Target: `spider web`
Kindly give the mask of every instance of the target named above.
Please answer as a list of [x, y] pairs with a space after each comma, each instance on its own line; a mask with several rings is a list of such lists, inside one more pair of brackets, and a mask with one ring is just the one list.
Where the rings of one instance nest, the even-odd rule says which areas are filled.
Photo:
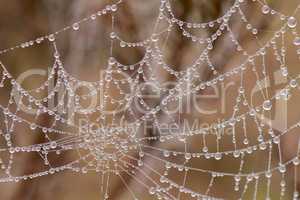
[[[268, 119], [277, 111], [277, 101], [286, 104], [295, 96], [293, 91], [298, 89], [299, 74], [293, 73], [288, 69], [289, 55], [298, 54], [297, 48], [300, 44], [297, 28], [297, 16], [300, 5], [289, 16], [272, 9], [265, 1], [235, 0], [223, 15], [214, 20], [202, 23], [187, 22], [177, 19], [168, 0], [161, 0], [158, 17], [150, 37], [142, 41], [128, 42], [121, 38], [114, 30], [115, 13], [124, 2], [121, 0], [116, 3], [108, 5], [101, 10], [56, 32], [1, 51], [0, 55], [11, 53], [18, 49], [25, 49], [43, 43], [49, 43], [53, 56], [53, 63], [47, 80], [37, 88], [28, 91], [22, 87], [10, 72], [9, 68], [1, 61], [2, 74], [1, 89], [10, 91], [6, 102], [1, 102], [0, 108], [2, 116], [1, 135], [3, 142], [0, 151], [0, 182], [17, 182], [68, 171], [85, 174], [96, 172], [99, 176], [101, 187], [101, 198], [110, 199], [109, 187], [112, 177], [118, 177], [133, 199], [144, 199], [143, 195], [127, 182], [128, 177], [141, 187], [145, 188], [153, 199], [222, 199], [228, 197], [215, 190], [221, 180], [227, 183], [225, 187], [239, 199], [251, 198], [258, 199], [262, 189], [265, 199], [271, 199], [272, 191], [280, 190], [280, 199], [289, 198], [298, 199], [299, 195], [296, 187], [299, 158], [299, 148], [289, 160], [282, 159], [282, 138], [297, 133], [300, 123], [297, 121], [281, 126]], [[85, 24], [106, 16], [112, 18], [112, 31], [109, 37], [111, 44], [111, 53], [107, 61], [106, 69], [101, 72], [101, 78], [95, 82], [79, 80], [66, 70], [63, 59], [57, 46], [59, 36], [68, 31], [77, 31]], [[187, 103], [185, 99], [213, 87], [219, 87], [233, 79], [238, 85], [230, 95], [235, 100], [221, 120], [212, 119], [207, 127], [193, 127], [188, 129], [182, 122], [183, 115], [188, 112], [173, 111], [173, 106], [179, 103]], [[165, 61], [165, 54], [162, 46], [174, 28], [180, 30], [183, 37], [201, 47], [201, 52], [191, 64], [179, 70]], [[257, 36], [261, 30], [252, 25], [246, 15], [248, 4], [252, 4], [257, 7], [264, 18], [278, 18], [280, 23], [267, 41], [260, 41]], [[214, 50], [216, 40], [225, 41], [225, 35], [230, 38], [230, 48], [242, 58], [227, 71], [223, 71], [211, 54]], [[115, 45], [125, 48], [145, 48], [145, 54], [139, 62], [129, 65], [121, 64], [113, 55]], [[40, 161], [39, 171], [32, 171], [25, 174], [19, 174], [17, 169], [20, 164], [17, 157], [33, 153]], [[271, 74], [266, 65], [266, 59], [271, 59], [280, 77], [285, 81], [274, 94], [267, 83]], [[238, 30], [243, 30], [258, 43], [252, 51], [245, 49], [232, 25], [237, 19], [243, 25]], [[20, 127], [42, 137], [39, 142], [32, 144], [20, 144], [15, 140], [16, 134], [22, 134]], [[258, 89], [254, 98], [246, 86], [247, 76], [253, 79]], [[147, 86], [151, 86], [158, 98], [154, 101], [145, 100]], [[192, 186], [189, 180], [192, 176], [208, 181], [200, 187]], [[159, 77], [160, 70], [174, 79], [172, 87]], [[98, 99], [98, 93], [103, 98], [99, 101], [93, 102], [92, 107], [83, 109], [83, 102], [89, 99]], [[216, 162], [219, 170], [210, 169], [200, 163], [207, 161]], [[211, 34], [198, 36], [197, 30], [209, 29]], [[212, 77], [207, 80], [201, 76], [204, 68]], [[239, 167], [234, 171], [223, 164], [234, 163]], [[79, 87], [88, 88], [89, 92], [84, 94], [78, 93]], [[45, 125], [40, 123], [42, 117], [47, 118], [50, 124]], [[173, 124], [175, 129], [160, 126]], [[151, 133], [146, 127], [151, 124]], [[291, 46], [295, 47], [290, 51], [286, 50]], [[59, 162], [55, 162], [61, 157], [65, 158]], [[294, 171], [290, 173], [288, 169], [293, 167]], [[56, 106], [48, 106], [55, 101]], [[191, 116], [191, 121], [199, 118]], [[258, 168], [256, 161], [260, 158]], [[230, 134], [225, 133], [230, 129]]]

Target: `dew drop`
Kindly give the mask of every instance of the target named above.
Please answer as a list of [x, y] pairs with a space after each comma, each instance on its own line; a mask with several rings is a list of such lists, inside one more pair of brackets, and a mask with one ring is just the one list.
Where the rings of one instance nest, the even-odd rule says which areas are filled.
[[57, 146], [57, 142], [56, 141], [52, 141], [50, 144], [50, 148], [55, 149]]
[[51, 168], [50, 167], [49, 172], [50, 174], [54, 174], [55, 173], [55, 169]]
[[35, 124], [31, 124], [30, 127], [31, 130], [33, 130], [37, 128], [37, 125]]
[[94, 20], [98, 17], [94, 14], [92, 16], [91, 14], [91, 19]]
[[290, 82], [290, 86], [293, 88], [297, 87], [297, 81], [294, 79], [293, 78]]
[[294, 45], [299, 46], [300, 44], [300, 37], [295, 37], [294, 42], [293, 40]]
[[138, 160], [138, 166], [143, 166], [143, 161], [142, 160]]
[[281, 71], [282, 75], [286, 77], [287, 75], [288, 77], [288, 71], [286, 67], [282, 68]]
[[297, 24], [297, 21], [295, 17], [289, 17], [287, 23], [287, 25], [291, 28], [295, 28]]
[[262, 13], [264, 14], [268, 14], [270, 11], [270, 7], [268, 5], [264, 5], [262, 8]]
[[166, 178], [163, 176], [160, 177], [160, 182], [163, 183], [166, 181]]
[[280, 140], [280, 138], [278, 137], [274, 137], [273, 141], [275, 144], [279, 144]]
[[237, 158], [240, 156], [240, 151], [234, 151], [233, 155], [236, 159]]
[[116, 33], [115, 32], [111, 32], [110, 34], [110, 38], [113, 39], [117, 38], [116, 37]]
[[272, 106], [272, 104], [270, 100], [265, 100], [267, 101], [264, 101], [263, 105], [263, 109], [266, 110], [271, 110]]
[[112, 12], [116, 12], [117, 10], [117, 6], [118, 5], [115, 4], [111, 5], [111, 10]]
[[298, 164], [299, 166], [300, 161], [298, 157], [297, 157], [293, 159], [293, 164], [297, 166]]
[[256, 35], [258, 32], [258, 30], [254, 28], [253, 30], [252, 28], [252, 34]]
[[121, 40], [120, 45], [123, 49], [126, 45], [127, 44], [123, 41], [122, 42]]
[[15, 150], [12, 146], [10, 149], [9, 147], [9, 153], [12, 154], [16, 151]]
[[234, 188], [235, 191], [239, 191], [239, 188], [237, 184]]
[[164, 151], [163, 153], [164, 157], [169, 157], [170, 156], [170, 152], [168, 151]]
[[247, 138], [243, 140], [243, 142], [245, 145], [249, 144], [249, 142]]
[[140, 151], [139, 154], [140, 157], [144, 157], [144, 152]]
[[265, 173], [265, 175], [267, 178], [271, 178], [272, 174], [269, 170], [268, 172]]
[[113, 65], [117, 62], [116, 61], [114, 57], [110, 57], [108, 61], [109, 65]]
[[79, 24], [78, 23], [74, 23], [72, 26], [73, 30], [79, 30]]
[[152, 42], [157, 42], [159, 39], [156, 34], [153, 34], [151, 37]]
[[286, 168], [285, 165], [281, 164], [280, 163], [279, 170], [281, 173], [285, 173], [286, 172]]
[[54, 34], [52, 34], [48, 36], [48, 40], [51, 42], [55, 41], [55, 37]]
[[154, 195], [155, 193], [155, 188], [153, 187], [152, 186], [149, 190], [149, 194]]
[[216, 161], [217, 160], [221, 160], [222, 158], [222, 154], [220, 153], [216, 153], [215, 156]]
[[186, 161], [187, 160], [191, 159], [191, 154], [190, 153], [186, 153], [185, 156]]

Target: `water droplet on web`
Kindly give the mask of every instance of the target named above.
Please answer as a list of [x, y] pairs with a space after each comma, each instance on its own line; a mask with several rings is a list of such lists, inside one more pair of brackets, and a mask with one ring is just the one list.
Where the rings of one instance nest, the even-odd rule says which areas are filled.
[[269, 170], [268, 172], [265, 173], [265, 175], [267, 178], [271, 178], [272, 174]]
[[287, 25], [291, 28], [295, 28], [297, 24], [297, 21], [295, 17], [289, 17], [287, 23]]
[[215, 156], [216, 161], [217, 160], [221, 160], [222, 156], [222, 154], [220, 153], [216, 153]]
[[297, 157], [293, 159], [293, 164], [295, 165], [299, 165], [300, 161], [298, 157]]
[[79, 30], [79, 24], [78, 23], [74, 23], [72, 26], [73, 30]]
[[138, 161], [138, 166], [143, 166], [143, 161], [139, 160]]
[[168, 151], [164, 151], [163, 153], [164, 157], [169, 157], [170, 156], [170, 152]]
[[281, 173], [285, 173], [286, 172], [286, 168], [285, 165], [281, 164], [280, 163], [279, 170]]
[[264, 136], [260, 134], [257, 138], [257, 139], [259, 142], [263, 142], [264, 138], [262, 137]]
[[116, 37], [116, 33], [115, 32], [111, 32], [110, 34], [110, 38], [113, 39], [117, 38]]
[[54, 149], [58, 146], [57, 145], [56, 141], [52, 141], [50, 144], [50, 148]]
[[15, 149], [11, 147], [10, 149], [9, 147], [9, 153], [12, 154], [15, 152]]
[[51, 42], [55, 41], [55, 37], [54, 34], [52, 34], [48, 36], [48, 40]]
[[239, 186], [237, 184], [234, 188], [235, 191], [239, 191]]
[[186, 153], [185, 156], [186, 161], [187, 160], [191, 159], [191, 154], [190, 153]]
[[294, 79], [293, 78], [290, 82], [290, 86], [293, 88], [297, 87], [297, 81]]
[[290, 93], [288, 89], [286, 88], [287, 89], [283, 89], [280, 91], [280, 95], [284, 100], [288, 100], [290, 96]]
[[266, 143], [264, 142], [260, 144], [259, 147], [260, 150], [265, 150], [267, 147]]
[[157, 35], [158, 34], [153, 34], [151, 37], [152, 42], [157, 42], [159, 39]]
[[287, 75], [288, 77], [288, 71], [286, 67], [282, 68], [281, 71], [282, 75], [286, 77]]
[[236, 159], [237, 158], [240, 156], [240, 151], [236, 150], [238, 151], [234, 151], [233, 155]]
[[253, 30], [252, 28], [252, 34], [256, 35], [258, 32], [258, 30], [254, 28]]
[[94, 14], [92, 16], [91, 14], [91, 19], [94, 20], [98, 17]]
[[163, 176], [160, 177], [160, 182], [163, 183], [166, 181], [166, 178]]
[[241, 179], [241, 177], [237, 175], [234, 177], [234, 178], [236, 182], [239, 182]]
[[280, 142], [280, 138], [278, 137], [274, 137], [273, 141], [276, 145], [277, 144]]
[[283, 179], [280, 183], [281, 187], [287, 186], [286, 185], [286, 183]]
[[33, 130], [37, 128], [37, 125], [35, 124], [31, 124], [30, 127], [31, 130]]
[[153, 187], [152, 186], [149, 190], [149, 194], [153, 195], [154, 193], [155, 195], [155, 188]]
[[203, 147], [202, 151], [204, 152], [208, 152], [208, 148], [207, 147]]
[[126, 43], [123, 41], [121, 41], [120, 44], [120, 46], [124, 48], [125, 46], [126, 48]]
[[108, 59], [109, 65], [114, 65], [116, 62], [115, 58], [113, 57], [111, 57]]
[[264, 101], [263, 105], [263, 109], [266, 110], [271, 110], [272, 106], [272, 104], [270, 100], [265, 100], [267, 101]]
[[50, 174], [54, 174], [55, 173], [55, 169], [51, 168], [49, 171]]
[[244, 139], [243, 142], [246, 146], [249, 142], [248, 139]]
[[140, 157], [144, 157], [144, 152], [140, 151], [139, 154]]
[[299, 46], [300, 44], [300, 37], [295, 37], [294, 42], [293, 40], [294, 45]]
[[270, 11], [270, 7], [268, 5], [264, 5], [262, 8], [262, 13], [264, 14], [268, 14]]
[[113, 4], [112, 6], [111, 4], [111, 10], [112, 12], [116, 12], [117, 10], [117, 5]]

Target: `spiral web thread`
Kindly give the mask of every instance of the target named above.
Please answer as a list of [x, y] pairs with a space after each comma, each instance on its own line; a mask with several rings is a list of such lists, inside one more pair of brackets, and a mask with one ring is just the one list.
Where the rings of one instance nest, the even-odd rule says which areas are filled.
[[[0, 107], [3, 118], [1, 136], [4, 142], [0, 150], [1, 173], [0, 182], [17, 182], [68, 171], [79, 173], [98, 172], [101, 184], [101, 198], [110, 199], [109, 188], [110, 177], [115, 176], [119, 178], [134, 199], [144, 199], [126, 181], [124, 176], [130, 177], [142, 187], [146, 189], [153, 199], [179, 199], [185, 197], [189, 199], [220, 199], [225, 198], [212, 190], [219, 180], [226, 179], [231, 185], [232, 193], [237, 193], [239, 200], [248, 197], [258, 199], [259, 190], [265, 190], [265, 199], [271, 199], [273, 180], [275, 175], [280, 177], [280, 198], [299, 198], [296, 185], [299, 148], [289, 160], [283, 160], [281, 156], [281, 139], [287, 135], [296, 134], [300, 125], [298, 121], [288, 125], [279, 131], [273, 129], [273, 125], [261, 119], [270, 115], [275, 108], [275, 101], [289, 102], [293, 97], [293, 90], [297, 90], [299, 75], [290, 73], [287, 66], [288, 58], [286, 49], [290, 46], [297, 47], [300, 43], [297, 30], [297, 16], [300, 5], [288, 16], [270, 8], [264, 1], [236, 0], [223, 16], [205, 23], [191, 23], [178, 20], [172, 11], [169, 0], [161, 0], [160, 11], [151, 35], [147, 40], [127, 43], [113, 31], [110, 35], [111, 45], [111, 53], [102, 80], [91, 82], [82, 82], [66, 71], [55, 41], [63, 32], [80, 30], [81, 25], [106, 15], [114, 19], [114, 15], [123, 2], [121, 0], [85, 18], [52, 34], [0, 51], [0, 55], [10, 53], [18, 48], [23, 49], [43, 43], [49, 43], [49, 47], [53, 49], [53, 64], [48, 80], [38, 87], [29, 91], [24, 90], [10, 73], [8, 67], [1, 61], [2, 73], [1, 88], [8, 87], [12, 89], [6, 103], [1, 103]], [[190, 95], [196, 94], [207, 88], [220, 85], [233, 77], [239, 77], [240, 85], [235, 94], [236, 101], [230, 116], [211, 123], [210, 127], [174, 132], [169, 130], [149, 135], [140, 132], [144, 123], [151, 121], [154, 128], [160, 124], [158, 115], [162, 112], [166, 114], [170, 123], [183, 127], [169, 111], [168, 106]], [[254, 53], [247, 52], [239, 42], [230, 24], [232, 20], [241, 20], [245, 30], [256, 40], [259, 30], [250, 24], [244, 12], [248, 3], [255, 4], [265, 17], [279, 18], [280, 24], [278, 30], [273, 31], [271, 38], [256, 47]], [[178, 27], [184, 37], [203, 48], [197, 59], [183, 70], [178, 71], [164, 61], [163, 51], [158, 44], [164, 41], [164, 36], [172, 32], [172, 27]], [[230, 70], [224, 73], [216, 67], [210, 57], [210, 53], [214, 48], [214, 42], [222, 38], [225, 33], [229, 34], [237, 54], [241, 54], [242, 61]], [[24, 174], [14, 174], [15, 156], [29, 153], [37, 154], [43, 162], [40, 171]], [[269, 94], [264, 81], [268, 74], [264, 60], [270, 55], [279, 68], [280, 75], [287, 80], [274, 95]], [[145, 49], [145, 56], [138, 62], [131, 65], [120, 64], [113, 56], [113, 43], [123, 48], [132, 48], [141, 47]], [[200, 165], [193, 165], [195, 160], [207, 159], [219, 162], [228, 158], [240, 162], [237, 171], [215, 170], [206, 169]], [[153, 106], [144, 101], [141, 93], [137, 89], [140, 82], [151, 82], [163, 95], [160, 102]], [[43, 142], [29, 145], [19, 145], [13, 140], [18, 125], [44, 137]], [[248, 73], [254, 75], [257, 79], [262, 101], [256, 105], [252, 105], [246, 91], [244, 79]], [[189, 186], [189, 173], [211, 177], [205, 190], [199, 191]], [[90, 98], [102, 92], [104, 98], [95, 108], [81, 112], [76, 108], [81, 106], [79, 100]], [[176, 80], [176, 84], [173, 88], [164, 87], [152, 66], [162, 69]], [[102, 127], [96, 134], [84, 129], [74, 122], [79, 117], [84, 118], [88, 124], [97, 123]], [[228, 128], [234, 130], [242, 126], [242, 132], [232, 132], [230, 150], [222, 149], [222, 140], [228, 137], [221, 134]], [[254, 170], [246, 159], [257, 154], [264, 154], [263, 168]], [[58, 165], [50, 161], [54, 157], [59, 157], [68, 152], [75, 152], [74, 160]], [[207, 65], [213, 76], [211, 80], [201, 81], [199, 69]], [[289, 184], [288, 169], [293, 167], [294, 186], [292, 196], [286, 192]], [[89, 94], [83, 95], [75, 94], [74, 85], [81, 85], [92, 88]], [[213, 29], [211, 35], [199, 37], [191, 32], [195, 29]], [[38, 118], [42, 115], [51, 119], [51, 124], [47, 126], [38, 123]], [[58, 99], [58, 108], [47, 108], [47, 103], [54, 100], [60, 94], [62, 98]], [[132, 105], [133, 101], [138, 101], [144, 112], [137, 115]], [[20, 104], [25, 105], [34, 118], [26, 118]], [[144, 160], [148, 157], [162, 167], [158, 170]], [[248, 132], [249, 126], [255, 127], [255, 139], [251, 140]], [[206, 145], [208, 138], [214, 138], [215, 151]], [[172, 180], [172, 172], [183, 176], [181, 181]], [[172, 143], [182, 147], [175, 150], [165, 147]], [[37, 99], [37, 95], [50, 89], [46, 97]], [[189, 144], [193, 139], [198, 147], [190, 149]], [[109, 92], [112, 88], [118, 93], [117, 98]], [[181, 89], [186, 83], [191, 85], [189, 90]], [[138, 180], [135, 174], [142, 174], [144, 178]], [[288, 42], [287, 35], [292, 35], [293, 40]], [[280, 155], [277, 163], [273, 159], [276, 155]], [[70, 108], [74, 108], [69, 116], [67, 113]], [[120, 78], [120, 74], [127, 74], [128, 76]], [[123, 119], [128, 119], [125, 128]], [[155, 142], [160, 144], [155, 146], [150, 145]]]

